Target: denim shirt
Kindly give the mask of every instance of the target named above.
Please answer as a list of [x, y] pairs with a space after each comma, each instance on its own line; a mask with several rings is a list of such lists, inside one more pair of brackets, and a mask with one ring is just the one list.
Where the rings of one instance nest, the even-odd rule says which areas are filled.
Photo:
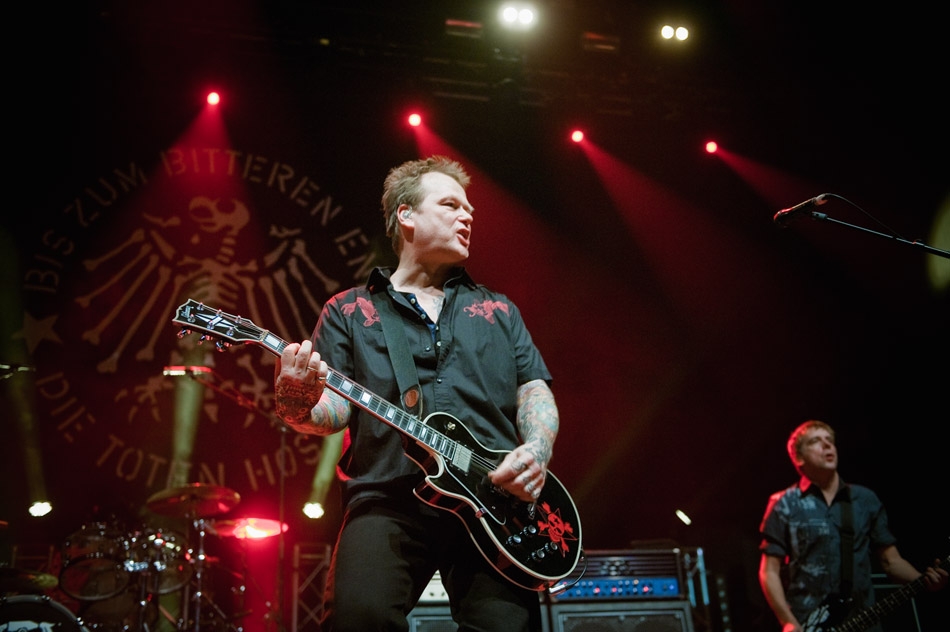
[[878, 496], [866, 487], [841, 483], [831, 505], [827, 504], [820, 489], [803, 477], [799, 483], [771, 496], [760, 527], [761, 541], [760, 550], [763, 554], [783, 558], [782, 577], [788, 602], [795, 615], [801, 622], [830, 596], [839, 595], [841, 580], [841, 543], [842, 509], [850, 496], [854, 534], [854, 561], [852, 577], [852, 613], [874, 604], [872, 580], [872, 552], [895, 543], [896, 539], [889, 530], [886, 512]]

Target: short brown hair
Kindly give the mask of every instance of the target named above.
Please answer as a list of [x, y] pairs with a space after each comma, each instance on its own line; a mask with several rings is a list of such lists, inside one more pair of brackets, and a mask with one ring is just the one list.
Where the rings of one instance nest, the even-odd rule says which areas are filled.
[[391, 169], [385, 179], [381, 203], [387, 235], [391, 238], [393, 250], [399, 255], [402, 245], [402, 236], [397, 228], [398, 224], [395, 211], [402, 204], [413, 206], [421, 202], [422, 196], [421, 178], [424, 174], [434, 172], [442, 173], [454, 179], [465, 189], [470, 183], [470, 177], [460, 163], [444, 156], [436, 155], [423, 159], [407, 161]]

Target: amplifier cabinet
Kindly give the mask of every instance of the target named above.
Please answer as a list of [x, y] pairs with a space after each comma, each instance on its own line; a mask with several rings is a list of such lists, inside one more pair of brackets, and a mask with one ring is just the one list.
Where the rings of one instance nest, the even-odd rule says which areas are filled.
[[457, 626], [451, 616], [448, 604], [425, 604], [421, 603], [412, 610], [408, 617], [409, 627], [409, 632], [457, 632]]
[[690, 606], [687, 601], [654, 601], [641, 600], [620, 602], [560, 602], [549, 605], [548, 632], [693, 632], [694, 628]]
[[634, 599], [655, 600], [661, 598], [681, 599], [686, 596], [686, 581], [682, 550], [678, 548], [627, 550], [593, 550], [587, 552], [583, 564], [563, 581], [568, 587], [561, 592], [550, 596], [551, 603], [579, 600], [627, 600]]
[[[457, 632], [457, 626], [450, 615], [450, 607], [447, 603], [441, 604], [430, 604], [420, 603], [408, 614], [409, 632]], [[541, 611], [542, 625], [542, 632], [550, 632], [548, 624], [546, 608], [542, 603]]]

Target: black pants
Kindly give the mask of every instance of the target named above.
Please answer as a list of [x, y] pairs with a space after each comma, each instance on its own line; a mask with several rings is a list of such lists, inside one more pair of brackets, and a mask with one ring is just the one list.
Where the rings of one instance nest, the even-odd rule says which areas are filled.
[[464, 632], [537, 632], [542, 630], [539, 593], [521, 588], [510, 582], [489, 564], [474, 545], [461, 520], [450, 512], [433, 508], [412, 497], [409, 501], [398, 503], [376, 499], [364, 500], [347, 510], [333, 555], [325, 604], [324, 632], [408, 631], [407, 616], [428, 584], [435, 571], [439, 571], [450, 601], [453, 618]]

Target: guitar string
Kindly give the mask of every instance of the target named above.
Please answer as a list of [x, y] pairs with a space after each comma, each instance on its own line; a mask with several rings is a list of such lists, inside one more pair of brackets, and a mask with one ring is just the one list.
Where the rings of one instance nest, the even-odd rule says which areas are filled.
[[[232, 332], [243, 327], [248, 329], [251, 333], [253, 338], [263, 343], [268, 335], [274, 336], [278, 342], [274, 349], [279, 356], [289, 343], [269, 331], [256, 326], [242, 317], [222, 312], [214, 309], [214, 318], [222, 319], [221, 323], [227, 325], [226, 329]], [[486, 474], [497, 466], [497, 462], [488, 459], [472, 451], [471, 462], [480, 468], [482, 474]], [[392, 408], [401, 416], [406, 416], [413, 424], [421, 423], [418, 419], [396, 407], [374, 393], [356, 384], [360, 390], [369, 395], [374, 399]], [[353, 403], [366, 408], [372, 413], [377, 413], [374, 410], [370, 410], [368, 405], [364, 406], [358, 403], [356, 398], [340, 392], [336, 388], [332, 389]], [[450, 442], [461, 445], [433, 428], [426, 426], [427, 429]], [[329, 373], [336, 374], [340, 379], [347, 380], [344, 376], [331, 368]], [[309, 366], [308, 370], [317, 370]], [[228, 337], [233, 339], [233, 332]], [[205, 307], [202, 303], [198, 309]], [[328, 376], [327, 383], [330, 385]]]
[[[239, 317], [228, 315], [217, 309], [214, 318], [221, 319], [226, 316], [231, 322], [227, 324], [230, 332], [229, 340], [233, 340], [233, 332], [243, 326], [253, 331], [257, 331], [256, 340], [277, 354], [279, 356], [289, 343], [276, 336], [270, 331], [259, 328], [251, 322]], [[481, 474], [486, 474], [497, 466], [497, 461], [493, 461], [472, 451], [470, 463], [481, 470]], [[407, 416], [413, 424], [420, 423], [418, 419], [395, 407], [370, 391], [364, 389], [357, 384], [356, 386], [372, 397], [388, 406], [392, 407], [398, 414]], [[450, 442], [460, 446], [459, 442], [455, 441], [433, 428], [427, 426], [427, 429]], [[279, 342], [274, 346], [268, 345], [265, 341], [266, 336], [273, 336]], [[353, 403], [357, 405], [357, 400], [333, 388], [334, 391], [348, 399]], [[337, 375], [341, 379], [347, 379], [331, 368], [329, 373]], [[185, 322], [176, 322], [180, 325], [189, 326], [185, 323], [192, 318], [185, 318]], [[217, 333], [217, 331], [209, 321], [210, 330]], [[199, 303], [197, 312], [205, 305]], [[376, 413], [367, 406], [365, 408], [371, 413]], [[329, 375], [326, 381], [329, 387]]]

